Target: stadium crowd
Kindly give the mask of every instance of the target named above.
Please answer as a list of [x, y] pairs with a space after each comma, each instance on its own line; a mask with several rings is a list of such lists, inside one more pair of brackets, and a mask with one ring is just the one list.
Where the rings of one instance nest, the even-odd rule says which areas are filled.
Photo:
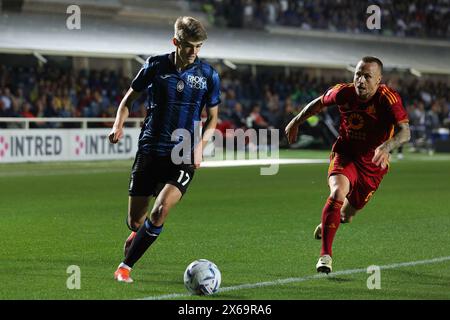
[[[0, 65], [0, 117], [114, 117], [118, 105], [129, 86], [131, 80], [119, 72], [109, 70], [75, 71], [53, 66], [40, 68], [31, 67], [13, 67]], [[230, 69], [221, 73], [222, 99], [218, 129], [225, 133], [227, 128], [273, 128], [282, 129], [309, 101], [323, 93], [330, 85], [348, 80], [334, 78], [326, 81], [322, 78], [311, 77], [301, 69], [294, 70], [288, 75], [282, 72], [260, 71], [256, 77], [250, 73]], [[413, 77], [391, 75], [386, 82], [400, 93], [410, 117], [411, 124], [415, 130], [415, 140], [430, 136], [431, 132], [440, 127], [450, 128], [450, 91], [449, 84], [441, 81], [423, 80]], [[146, 111], [144, 94], [134, 103], [130, 117], [145, 117]], [[338, 121], [338, 114], [336, 108], [330, 108], [326, 114], [336, 127]], [[319, 128], [316, 123], [308, 123], [302, 131], [316, 135]], [[56, 123], [36, 122], [31, 127], [62, 126]], [[14, 127], [18, 124], [0, 122], [0, 127]], [[111, 123], [104, 123], [105, 127]]]
[[[339, 32], [356, 33], [376, 33], [388, 36], [405, 36], [450, 39], [450, 5], [448, 0], [423, 0], [419, 1], [397, 0], [377, 0], [373, 1], [347, 0], [330, 1], [326, 0], [195, 0], [194, 2], [206, 12], [214, 24], [223, 27], [246, 28], [258, 29], [267, 26], [285, 26], [298, 27], [305, 30], [315, 29]], [[369, 16], [366, 12], [369, 5], [378, 5], [381, 10], [381, 30], [369, 30], [366, 26], [366, 21]]]

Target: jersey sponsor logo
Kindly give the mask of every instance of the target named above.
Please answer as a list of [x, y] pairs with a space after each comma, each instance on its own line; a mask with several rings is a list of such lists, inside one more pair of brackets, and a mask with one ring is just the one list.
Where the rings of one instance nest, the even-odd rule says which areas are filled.
[[182, 92], [184, 89], [184, 82], [183, 80], [179, 80], [176, 87], [178, 92]]
[[367, 136], [365, 132], [364, 131], [350, 130], [352, 129], [348, 130], [348, 138], [354, 140], [365, 141]]
[[357, 130], [361, 129], [364, 125], [364, 121], [362, 116], [356, 113], [352, 113], [348, 118], [348, 125], [350, 129]]
[[207, 81], [205, 77], [199, 76], [189, 75], [187, 78], [187, 82], [190, 88], [197, 89], [199, 90], [203, 89], [207, 89]]

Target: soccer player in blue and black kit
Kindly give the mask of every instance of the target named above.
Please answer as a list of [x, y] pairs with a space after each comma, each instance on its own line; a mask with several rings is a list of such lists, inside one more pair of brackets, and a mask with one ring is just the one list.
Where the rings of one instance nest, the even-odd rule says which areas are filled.
[[[132, 232], [124, 244], [125, 258], [114, 273], [114, 278], [120, 282], [132, 282], [129, 271], [161, 233], [165, 221], [171, 208], [178, 202], [186, 191], [194, 175], [195, 170], [200, 164], [201, 158], [196, 156], [187, 157], [194, 160], [189, 163], [185, 160], [180, 164], [171, 157], [172, 150], [181, 143], [187, 142], [179, 138], [172, 139], [172, 133], [178, 129], [183, 129], [191, 135], [190, 144], [191, 155], [200, 153], [209, 138], [204, 134], [199, 144], [195, 145], [195, 127], [201, 120], [202, 109], [206, 106], [207, 119], [202, 132], [212, 132], [216, 127], [218, 116], [218, 105], [220, 101], [220, 80], [217, 72], [208, 64], [199, 60], [197, 56], [200, 49], [207, 36], [205, 29], [199, 21], [191, 17], [179, 17], [174, 26], [175, 32], [173, 40], [176, 50], [169, 54], [150, 57], [133, 80], [130, 88], [121, 102], [109, 137], [110, 143], [116, 143], [123, 137], [123, 122], [128, 117], [131, 104], [143, 90], [147, 90], [148, 98], [147, 115], [140, 134], [138, 150], [132, 169], [129, 188], [129, 203], [127, 223]], [[147, 214], [151, 197], [157, 197], [148, 218]]]

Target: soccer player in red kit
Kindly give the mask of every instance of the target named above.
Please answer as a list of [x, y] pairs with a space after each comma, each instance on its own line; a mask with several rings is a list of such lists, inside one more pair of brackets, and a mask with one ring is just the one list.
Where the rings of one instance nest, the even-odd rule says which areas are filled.
[[[329, 196], [322, 211], [322, 218], [314, 233], [315, 239], [322, 239], [322, 247], [319, 260], [316, 266], [317, 271], [328, 273], [332, 271], [332, 246], [333, 240], [340, 223], [351, 222], [353, 216], [365, 206], [378, 187], [383, 177], [387, 173], [391, 151], [409, 140], [410, 136], [408, 117], [398, 93], [381, 83], [383, 67], [382, 63], [378, 58], [369, 56], [361, 59], [355, 69], [353, 83], [339, 84], [329, 89], [321, 96], [310, 102], [287, 126], [285, 130], [289, 143], [295, 142], [297, 138], [299, 125], [311, 116], [319, 113], [323, 108], [333, 105], [337, 105], [340, 113], [340, 121], [339, 136], [333, 146], [330, 158], [330, 164], [328, 174]], [[399, 129], [394, 136], [394, 130], [395, 126]]]

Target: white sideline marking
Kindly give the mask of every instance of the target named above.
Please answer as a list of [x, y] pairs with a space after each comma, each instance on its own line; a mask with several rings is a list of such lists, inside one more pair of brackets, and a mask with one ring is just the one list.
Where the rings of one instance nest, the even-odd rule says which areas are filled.
[[[318, 279], [343, 275], [347, 275], [367, 272], [367, 268], [360, 268], [358, 269], [352, 269], [334, 272], [329, 275], [323, 274], [317, 274], [303, 277], [295, 278], [278, 279], [278, 280], [263, 282], [226, 287], [219, 289], [219, 293], [222, 292], [233, 291], [245, 289], [252, 289], [256, 288], [295, 283]], [[446, 261], [450, 261], [450, 256], [446, 256], [444, 257], [440, 257], [427, 260], [422, 260], [398, 263], [380, 266], [380, 269], [392, 269], [427, 264], [439, 263]], [[139, 300], [161, 300], [187, 297], [191, 294], [183, 293], [174, 293], [172, 294], [146, 297]]]
[[272, 159], [261, 159], [239, 160], [214, 160], [206, 161], [202, 162], [200, 167], [226, 167], [247, 166], [273, 165], [276, 164], [308, 164], [325, 163], [329, 163], [329, 159], [279, 159], [276, 158]]
[[[97, 168], [96, 168], [94, 163], [91, 168], [90, 165], [66, 170], [57, 168], [54, 172], [49, 169], [41, 168], [37, 169], [25, 170], [21, 169], [17, 171], [13, 170], [5, 170], [0, 172], [0, 177], [39, 176], [51, 176], [79, 174], [99, 174], [104, 173], [127, 172], [129, 171], [129, 167]], [[280, 164], [308, 164], [329, 163], [329, 160], [325, 159], [275, 159], [264, 159], [242, 160], [208, 160], [202, 162], [200, 168], [232, 167], [247, 166], [260, 166]]]

